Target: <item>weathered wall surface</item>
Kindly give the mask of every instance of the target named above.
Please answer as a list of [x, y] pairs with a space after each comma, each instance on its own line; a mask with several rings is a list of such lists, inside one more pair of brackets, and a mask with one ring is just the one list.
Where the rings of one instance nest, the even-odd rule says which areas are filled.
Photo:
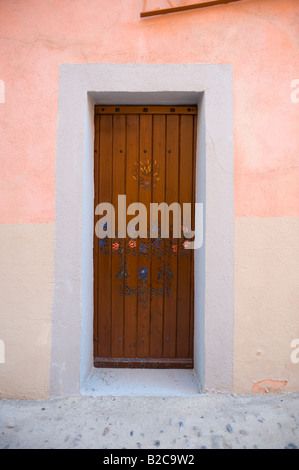
[[0, 365], [0, 398], [12, 396], [22, 398], [38, 398], [48, 396], [49, 384], [52, 296], [53, 273], [54, 267], [54, 224], [49, 222], [44, 224], [4, 224], [0, 226], [0, 284], [1, 288], [0, 303], [0, 335], [5, 345], [5, 363]]
[[[57, 100], [59, 63], [193, 63], [228, 63], [233, 65], [234, 79], [235, 165], [235, 363], [234, 380], [236, 392], [250, 393], [254, 384], [263, 380], [289, 381], [282, 390], [288, 391], [299, 390], [299, 364], [292, 364], [290, 342], [299, 337], [298, 300], [296, 287], [296, 257], [298, 252], [299, 176], [297, 123], [299, 104], [291, 84], [298, 76], [298, 23], [299, 9], [297, 0], [246, 0], [228, 5], [141, 20], [139, 15], [144, 6], [143, 0], [112, 1], [96, 0], [70, 0], [65, 2], [41, 0], [3, 0], [0, 4], [0, 109], [1, 141], [0, 205], [1, 269], [0, 302], [0, 337], [6, 345], [6, 364], [0, 364], [0, 396], [33, 397], [48, 396], [50, 344], [48, 333], [50, 327], [53, 278], [55, 157], [57, 120]], [[165, 0], [151, 0], [152, 7], [165, 6]]]
[[299, 317], [298, 313], [299, 299], [298, 281], [299, 277], [299, 218], [236, 218], [235, 223], [235, 352], [234, 387], [237, 392], [248, 393], [259, 388], [253, 386], [258, 382], [266, 380], [288, 382], [282, 386], [288, 392], [299, 390], [299, 364], [293, 364], [290, 358], [292, 350], [290, 346], [294, 338], [298, 338], [299, 326]]

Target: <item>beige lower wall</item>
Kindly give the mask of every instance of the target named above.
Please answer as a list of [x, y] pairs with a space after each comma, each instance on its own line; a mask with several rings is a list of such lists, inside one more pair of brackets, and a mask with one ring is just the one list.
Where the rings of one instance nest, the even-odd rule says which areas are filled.
[[[251, 393], [255, 383], [266, 380], [277, 381], [283, 392], [299, 391], [299, 365], [291, 362], [291, 342], [299, 337], [299, 291], [298, 287], [299, 271], [299, 219], [289, 218], [236, 218], [235, 223], [235, 333], [234, 356], [234, 393]], [[54, 256], [54, 224], [34, 224], [30, 225], [0, 225], [0, 338], [5, 344], [5, 363], [0, 365], [0, 397], [27, 398], [39, 398], [48, 397], [49, 391], [52, 296]], [[268, 390], [272, 382], [267, 382], [265, 387], [257, 385], [254, 390], [259, 391]]]
[[[274, 387], [286, 392], [299, 391], [299, 364], [291, 363], [291, 342], [299, 336], [299, 218], [235, 218], [235, 335], [234, 358], [234, 392], [239, 393], [251, 393], [254, 384], [262, 380], [275, 381]], [[257, 393], [271, 388], [272, 382], [266, 382], [266, 386], [261, 385], [254, 388]]]
[[51, 319], [54, 259], [54, 224], [0, 225], [0, 339], [4, 341], [5, 347], [5, 363], [0, 365], [0, 397], [23, 398], [40, 398], [47, 397], [49, 393], [50, 352], [51, 340]]

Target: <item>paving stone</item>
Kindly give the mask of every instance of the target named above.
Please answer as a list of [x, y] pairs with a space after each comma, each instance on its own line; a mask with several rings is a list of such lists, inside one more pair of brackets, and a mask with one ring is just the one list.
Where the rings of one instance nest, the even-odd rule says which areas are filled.
[[[282, 398], [277, 395], [241, 397], [214, 394], [188, 397], [78, 397], [34, 401], [0, 399], [0, 449], [67, 449], [71, 448], [146, 449], [241, 449], [245, 448], [294, 449], [299, 448], [299, 394], [285, 394]], [[283, 400], [283, 407], [276, 407], [279, 400]]]

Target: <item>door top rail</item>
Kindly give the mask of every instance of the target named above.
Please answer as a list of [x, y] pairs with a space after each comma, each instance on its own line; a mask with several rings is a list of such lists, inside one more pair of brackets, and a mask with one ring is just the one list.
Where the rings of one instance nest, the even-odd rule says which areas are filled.
[[153, 106], [149, 106], [145, 105], [139, 106], [131, 106], [127, 105], [123, 106], [115, 106], [95, 105], [95, 115], [120, 114], [143, 114], [141, 115], [150, 114], [180, 114], [192, 115], [197, 114], [197, 105], [185, 106], [159, 106], [161, 105]]

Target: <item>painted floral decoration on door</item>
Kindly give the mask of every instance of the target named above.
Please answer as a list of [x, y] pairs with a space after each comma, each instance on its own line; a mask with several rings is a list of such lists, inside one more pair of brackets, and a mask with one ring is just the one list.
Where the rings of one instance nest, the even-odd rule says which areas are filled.
[[160, 175], [160, 166], [155, 159], [153, 163], [148, 159], [144, 161], [140, 161], [140, 163], [136, 162], [135, 163], [131, 172], [134, 179], [139, 183], [139, 187], [145, 190], [152, 190], [159, 180], [160, 178], [159, 173]]
[[[149, 238], [139, 240], [131, 238], [124, 239], [116, 238], [112, 240], [107, 237], [99, 241], [99, 254], [111, 254], [119, 257], [119, 270], [115, 277], [119, 279], [120, 283], [119, 295], [131, 296], [135, 295], [138, 296], [138, 302], [145, 308], [150, 297], [164, 295], [169, 296], [171, 291], [171, 286], [174, 276], [169, 262], [171, 257], [184, 256], [190, 256], [192, 251], [188, 249], [189, 241], [184, 238], [182, 226], [182, 238], [178, 239], [168, 238], [162, 238], [159, 231], [158, 238], [153, 239]], [[130, 276], [127, 266], [127, 260], [129, 256], [138, 256], [138, 278], [137, 287], [130, 286], [129, 280]], [[148, 259], [158, 259], [158, 267], [157, 271], [152, 273], [157, 279], [159, 286], [156, 288], [151, 285], [151, 281], [149, 269], [142, 261]]]

